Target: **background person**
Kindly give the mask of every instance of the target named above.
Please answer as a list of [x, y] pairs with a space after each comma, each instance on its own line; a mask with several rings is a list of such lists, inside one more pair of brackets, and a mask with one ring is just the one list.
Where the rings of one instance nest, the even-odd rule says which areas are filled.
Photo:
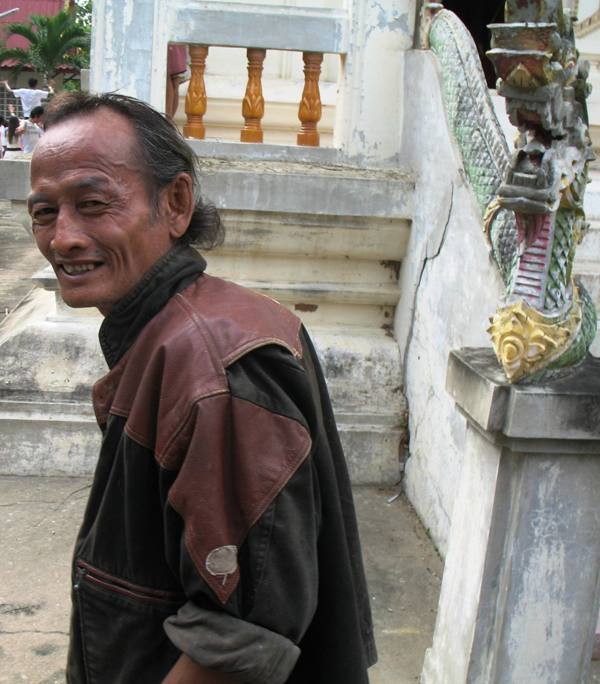
[[21, 101], [23, 112], [23, 118], [28, 119], [33, 108], [40, 105], [44, 99], [55, 92], [50, 83], [47, 90], [36, 89], [38, 82], [35, 78], [28, 79], [28, 88], [24, 88], [12, 89], [6, 80], [2, 82], [8, 92], [19, 98]]
[[21, 144], [23, 152], [29, 154], [33, 152], [39, 140], [43, 133], [43, 126], [44, 108], [40, 106], [32, 108], [29, 120], [24, 120], [17, 130], [17, 134], [21, 135]]
[[168, 119], [173, 120], [179, 105], [179, 87], [186, 80], [187, 62], [188, 58], [187, 47], [184, 45], [168, 45], [167, 66], [166, 113]]
[[4, 156], [7, 145], [7, 122], [4, 118], [0, 116], [0, 159]]

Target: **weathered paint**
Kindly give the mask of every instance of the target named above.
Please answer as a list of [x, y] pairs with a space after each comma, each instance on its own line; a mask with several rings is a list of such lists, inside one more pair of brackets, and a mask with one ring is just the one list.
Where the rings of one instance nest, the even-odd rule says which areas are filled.
[[90, 87], [94, 92], [114, 91], [130, 95], [149, 101], [151, 96], [150, 85], [153, 58], [154, 36], [154, 0], [123, 0], [119, 2], [108, 0], [99, 0], [94, 6], [94, 30], [92, 34], [91, 72]]
[[349, 0], [348, 6], [351, 19], [351, 36], [348, 51], [342, 63], [342, 71], [336, 119], [334, 143], [358, 163], [377, 163], [393, 165], [398, 163], [404, 112], [403, 81], [405, 77], [403, 53], [412, 47], [415, 19], [416, 3], [405, 0]]
[[[422, 679], [425, 684], [464, 682], [498, 684], [564, 682], [587, 682], [600, 596], [600, 519], [597, 513], [597, 487], [600, 480], [600, 437], [590, 428], [581, 411], [579, 428], [575, 430], [567, 396], [577, 403], [585, 393], [591, 411], [599, 410], [600, 361], [588, 361], [575, 377], [539, 388], [536, 402], [524, 407], [519, 395], [527, 395], [528, 389], [508, 387], [498, 368], [491, 350], [468, 349], [452, 354], [447, 388], [469, 415], [465, 455], [453, 516], [433, 646], [427, 653]], [[515, 415], [525, 413], [532, 434], [515, 439], [508, 436]], [[565, 426], [565, 434], [544, 435], [539, 418], [551, 412], [557, 425]], [[476, 419], [472, 417], [475, 404], [486, 407]], [[487, 430], [488, 424], [503, 426]]]

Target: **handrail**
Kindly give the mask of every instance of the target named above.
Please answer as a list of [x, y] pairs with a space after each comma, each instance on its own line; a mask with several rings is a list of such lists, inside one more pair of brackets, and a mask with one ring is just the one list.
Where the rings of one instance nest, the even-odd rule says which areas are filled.
[[191, 2], [187, 0], [171, 0], [169, 4], [170, 24], [169, 42], [231, 47], [259, 47], [270, 49], [319, 52], [337, 54], [347, 53], [349, 44], [349, 24], [347, 12], [341, 10], [294, 7], [211, 1]]

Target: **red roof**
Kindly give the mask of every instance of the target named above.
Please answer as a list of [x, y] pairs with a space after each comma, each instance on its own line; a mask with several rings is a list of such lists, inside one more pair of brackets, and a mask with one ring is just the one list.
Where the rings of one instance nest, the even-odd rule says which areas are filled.
[[[47, 16], [55, 16], [65, 5], [65, 0], [0, 0], [0, 14], [8, 10], [15, 8], [19, 8], [17, 12], [13, 12], [6, 16], [0, 18], [0, 36], [4, 36], [3, 25], [14, 23], [23, 23], [27, 22], [31, 14], [37, 14]], [[20, 36], [11, 36], [5, 41], [6, 47], [13, 48], [27, 48], [30, 42]], [[5, 60], [0, 65], [0, 67], [9, 68], [15, 64], [14, 60]]]
[[[0, 0], [0, 14], [8, 10], [19, 7], [19, 11], [0, 18], [0, 30], [3, 25], [13, 23], [22, 23], [26, 22], [31, 14], [38, 14], [48, 16], [54, 16], [63, 8], [65, 4], [64, 0]], [[15, 47], [26, 48], [29, 44], [27, 40], [19, 36], [11, 36], [6, 42], [7, 47]]]

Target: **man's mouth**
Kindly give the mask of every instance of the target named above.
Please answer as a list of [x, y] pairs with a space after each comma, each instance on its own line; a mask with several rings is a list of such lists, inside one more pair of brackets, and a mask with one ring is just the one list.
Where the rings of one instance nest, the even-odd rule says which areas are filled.
[[91, 271], [98, 267], [101, 264], [94, 264], [90, 263], [86, 264], [70, 264], [64, 263], [60, 267], [69, 275], [75, 275]]

